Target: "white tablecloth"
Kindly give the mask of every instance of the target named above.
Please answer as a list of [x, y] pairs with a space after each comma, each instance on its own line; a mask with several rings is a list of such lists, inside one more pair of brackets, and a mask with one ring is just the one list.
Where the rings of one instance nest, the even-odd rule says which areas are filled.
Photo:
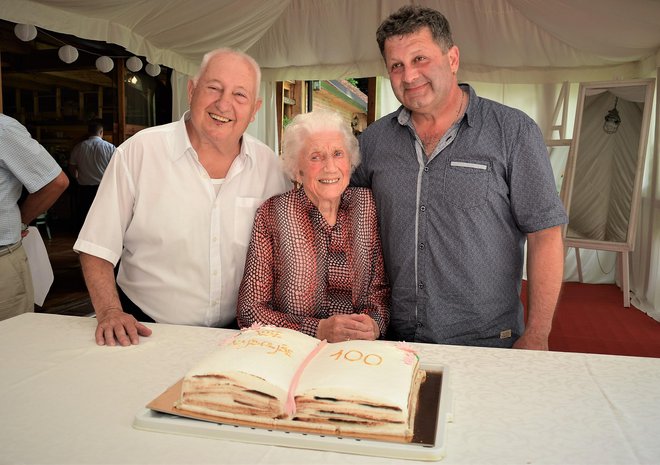
[[[358, 455], [251, 444], [136, 430], [132, 426], [135, 414], [177, 380], [197, 361], [226, 337], [229, 330], [153, 324], [153, 335], [130, 347], [98, 347], [93, 340], [96, 319], [42, 314], [26, 314], [0, 322], [0, 463], [43, 464], [310, 464], [314, 463], [353, 464], [396, 464], [413, 462]], [[440, 464], [660, 464], [660, 359], [614, 356], [425, 345], [420, 345], [422, 360], [447, 366], [451, 371], [454, 422], [448, 425], [446, 456]]]

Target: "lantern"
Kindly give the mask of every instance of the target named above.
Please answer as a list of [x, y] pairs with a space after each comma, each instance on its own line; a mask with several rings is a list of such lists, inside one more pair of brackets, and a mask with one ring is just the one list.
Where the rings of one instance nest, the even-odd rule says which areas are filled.
[[102, 56], [97, 59], [95, 63], [98, 70], [104, 73], [106, 73], [112, 70], [114, 66], [114, 61], [113, 63], [112, 59], [107, 56]]
[[146, 73], [151, 76], [154, 77], [159, 75], [161, 71], [161, 67], [160, 66], [156, 64], [148, 63], [145, 68]]
[[143, 65], [141, 59], [135, 56], [131, 56], [126, 62], [126, 67], [132, 72], [137, 72], [141, 70]]
[[58, 51], [58, 55], [60, 59], [64, 62], [68, 64], [72, 63], [76, 61], [79, 55], [78, 50], [74, 47], [70, 45], [63, 45]]
[[33, 40], [37, 36], [37, 31], [35, 26], [30, 24], [16, 24], [14, 30], [15, 34], [20, 40], [25, 42]]

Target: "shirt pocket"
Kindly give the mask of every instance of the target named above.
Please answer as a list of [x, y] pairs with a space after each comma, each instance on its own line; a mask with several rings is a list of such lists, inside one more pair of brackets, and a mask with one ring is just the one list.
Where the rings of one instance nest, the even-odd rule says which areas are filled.
[[250, 197], [237, 197], [235, 203], [234, 232], [234, 238], [235, 242], [246, 247], [249, 244], [256, 211], [263, 202], [263, 199]]
[[491, 168], [487, 161], [480, 160], [476, 161], [472, 160], [450, 160], [449, 165], [446, 171], [444, 187], [444, 194], [445, 200], [454, 205], [463, 208], [472, 208], [485, 204], [487, 200]]

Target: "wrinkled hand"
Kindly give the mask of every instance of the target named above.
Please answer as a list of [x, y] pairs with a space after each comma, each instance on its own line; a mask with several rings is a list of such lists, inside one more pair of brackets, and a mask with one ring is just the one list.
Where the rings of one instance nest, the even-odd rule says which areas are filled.
[[324, 339], [331, 343], [352, 340], [376, 340], [380, 335], [380, 331], [376, 322], [368, 314], [349, 314], [347, 315], [342, 314], [338, 315], [334, 315], [326, 319], [319, 321], [316, 338]]
[[151, 336], [152, 330], [143, 324], [139, 322], [131, 315], [126, 313], [119, 309], [109, 309], [100, 316], [97, 315], [98, 322], [95, 336], [97, 345], [105, 345], [114, 346], [118, 343], [122, 346], [127, 346], [139, 343], [139, 336]]

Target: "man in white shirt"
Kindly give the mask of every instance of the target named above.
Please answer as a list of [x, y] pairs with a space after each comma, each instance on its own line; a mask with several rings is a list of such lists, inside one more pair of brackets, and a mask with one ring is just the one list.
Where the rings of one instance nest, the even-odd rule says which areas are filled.
[[[209, 326], [234, 325], [237, 296], [255, 212], [264, 200], [289, 189], [291, 185], [272, 150], [244, 132], [263, 102], [259, 99], [260, 68], [248, 55], [228, 49], [219, 49], [205, 55], [198, 73], [188, 84], [190, 110], [177, 122], [142, 130], [118, 147], [105, 173], [95, 200], [73, 249], [79, 252], [84, 275], [97, 318], [96, 340], [98, 345], [137, 344], [140, 336], [150, 336], [151, 330], [138, 321]], [[121, 259], [116, 284], [113, 269]]]
[[82, 224], [94, 199], [105, 170], [116, 148], [113, 144], [103, 139], [103, 123], [99, 120], [93, 120], [88, 125], [88, 138], [73, 147], [69, 161], [69, 173], [77, 180], [78, 186], [77, 192], [78, 196], [77, 210], [78, 228]]

